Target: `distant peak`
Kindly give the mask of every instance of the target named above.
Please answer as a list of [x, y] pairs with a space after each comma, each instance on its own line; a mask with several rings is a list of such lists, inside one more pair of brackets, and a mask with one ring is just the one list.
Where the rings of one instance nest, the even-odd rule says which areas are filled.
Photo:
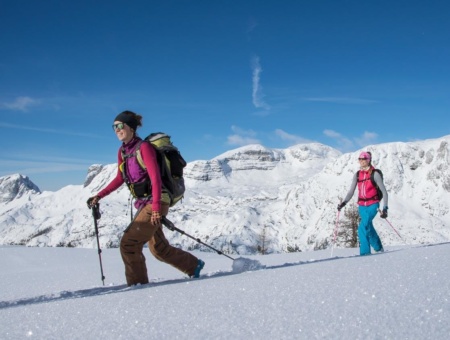
[[19, 174], [12, 174], [4, 177], [0, 177], [0, 202], [6, 203], [19, 198], [28, 193], [41, 193], [40, 189], [26, 176]]

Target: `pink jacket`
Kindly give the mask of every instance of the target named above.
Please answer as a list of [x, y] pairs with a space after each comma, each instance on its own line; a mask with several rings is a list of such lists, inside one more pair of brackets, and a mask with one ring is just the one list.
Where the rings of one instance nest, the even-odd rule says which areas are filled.
[[359, 178], [357, 179], [358, 187], [358, 204], [364, 206], [368, 206], [380, 201], [377, 196], [377, 191], [376, 187], [372, 183], [370, 178], [371, 174], [374, 169], [375, 168], [371, 167], [367, 170], [359, 170]]
[[[136, 199], [135, 206], [138, 209], [147, 204], [152, 204], [152, 211], [160, 211], [161, 207], [161, 191], [162, 185], [156, 153], [153, 147], [147, 142], [142, 142], [140, 146], [140, 151], [146, 170], [142, 169], [138, 163], [136, 157], [131, 157], [126, 160], [127, 174], [132, 183], [136, 183], [142, 181], [148, 175], [150, 179], [152, 188], [152, 200], [146, 200]], [[120, 166], [123, 162], [122, 153], [122, 147], [127, 155], [134, 152], [137, 146], [143, 139], [136, 137], [126, 144], [122, 144], [118, 152], [118, 169], [115, 178], [102, 190], [96, 195], [102, 198], [119, 188], [124, 182], [120, 168]]]

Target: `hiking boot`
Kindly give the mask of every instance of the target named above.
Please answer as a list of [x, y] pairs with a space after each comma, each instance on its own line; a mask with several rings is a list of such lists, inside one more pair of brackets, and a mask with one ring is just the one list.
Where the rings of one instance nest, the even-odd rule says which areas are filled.
[[190, 277], [195, 278], [199, 278], [201, 270], [202, 270], [205, 264], [205, 262], [199, 259], [198, 258], [197, 266], [195, 270], [193, 275]]

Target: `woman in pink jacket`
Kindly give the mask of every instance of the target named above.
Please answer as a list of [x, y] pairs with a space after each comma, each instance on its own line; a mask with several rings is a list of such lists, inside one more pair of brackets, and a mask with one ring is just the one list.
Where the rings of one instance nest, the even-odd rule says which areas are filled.
[[[149, 282], [147, 272], [146, 261], [142, 251], [146, 242], [152, 254], [159, 260], [172, 265], [189, 276], [197, 278], [204, 265], [203, 261], [189, 253], [170, 245], [163, 233], [161, 222], [161, 216], [167, 216], [170, 202], [162, 193], [162, 187], [159, 168], [155, 149], [147, 141], [143, 141], [136, 133], [137, 128], [142, 126], [142, 116], [130, 111], [123, 111], [114, 120], [113, 128], [118, 138], [123, 143], [118, 151], [118, 168], [116, 176], [107, 186], [96, 195], [88, 199], [88, 206], [93, 207], [98, 201], [118, 189], [125, 181], [136, 199], [135, 206], [138, 211], [134, 219], [125, 231], [120, 243], [120, 251], [125, 267], [126, 280], [128, 285], [145, 284]], [[136, 151], [139, 148], [146, 169], [142, 168], [137, 160]]]
[[[358, 233], [360, 244], [360, 255], [367, 255], [371, 254], [371, 247], [377, 252], [384, 252], [382, 243], [374, 227], [372, 222], [376, 215], [379, 209], [381, 198], [378, 193], [377, 187], [381, 190], [383, 203], [383, 209], [381, 215], [382, 219], [387, 217], [388, 203], [388, 195], [384, 185], [382, 175], [371, 165], [372, 157], [370, 152], [361, 152], [358, 160], [360, 164], [360, 170], [355, 174], [349, 191], [343, 202], [338, 205], [337, 209], [340, 211], [352, 198], [357, 186], [358, 188], [358, 208], [361, 219], [358, 229]], [[375, 186], [371, 181], [372, 175], [375, 182]]]

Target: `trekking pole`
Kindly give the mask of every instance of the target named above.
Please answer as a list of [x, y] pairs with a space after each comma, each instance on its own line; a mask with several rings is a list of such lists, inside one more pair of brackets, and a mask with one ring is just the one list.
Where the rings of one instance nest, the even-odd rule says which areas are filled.
[[101, 216], [99, 209], [99, 203], [98, 203], [93, 206], [92, 207], [92, 213], [94, 221], [95, 231], [96, 235], [98, 252], [100, 265], [101, 275], [101, 279], [103, 283], [103, 287], [105, 285], [104, 281], [105, 277], [103, 273], [103, 269], [101, 255], [102, 251], [100, 247], [99, 236], [97, 221]]
[[[398, 232], [394, 227], [389, 221], [387, 218], [384, 218], [386, 221], [391, 227], [394, 231], [399, 237], [403, 242], [404, 243], [407, 245], [407, 244]], [[380, 209], [378, 209], [378, 210], [381, 216], [382, 213]]]
[[334, 248], [337, 235], [337, 233], [339, 222], [340, 210], [338, 210], [336, 221], [334, 232], [333, 241], [333, 243], [330, 257], [332, 257], [333, 256], [333, 252]]
[[199, 239], [192, 236], [186, 233], [182, 230], [178, 228], [169, 220], [164, 216], [163, 216], [161, 220], [162, 224], [172, 231], [177, 231], [184, 235], [185, 235], [196, 241], [201, 244], [215, 251], [220, 255], [223, 255], [234, 261], [235, 259], [214, 248], [211, 246], [203, 242]]

